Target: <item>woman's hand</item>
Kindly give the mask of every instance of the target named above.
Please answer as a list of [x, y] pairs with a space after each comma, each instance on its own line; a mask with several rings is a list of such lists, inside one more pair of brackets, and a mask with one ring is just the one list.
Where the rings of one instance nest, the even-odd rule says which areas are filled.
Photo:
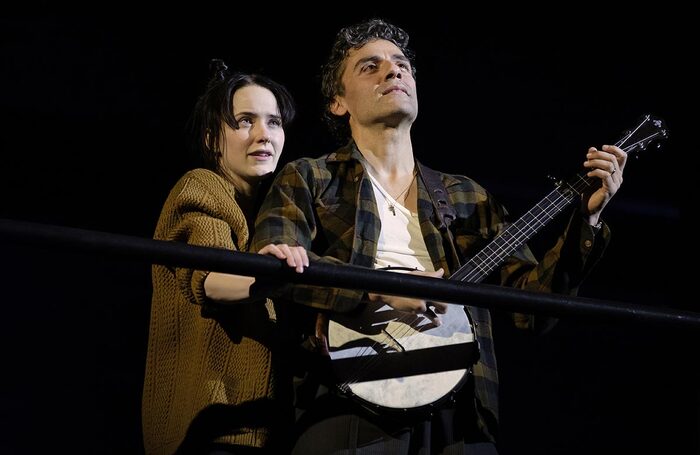
[[287, 265], [292, 268], [295, 268], [296, 273], [303, 273], [305, 267], [309, 267], [309, 260], [305, 248], [298, 246], [290, 246], [286, 244], [268, 244], [259, 250], [257, 254], [262, 254], [271, 255], [281, 260], [286, 259]]

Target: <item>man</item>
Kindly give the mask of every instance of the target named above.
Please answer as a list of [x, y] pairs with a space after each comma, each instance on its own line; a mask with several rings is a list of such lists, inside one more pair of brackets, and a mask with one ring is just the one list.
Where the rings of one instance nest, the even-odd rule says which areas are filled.
[[[253, 250], [269, 243], [284, 243], [308, 248], [312, 260], [379, 268], [389, 266], [413, 269], [418, 273], [435, 277], [448, 276], [458, 268], [458, 260], [471, 257], [507, 227], [505, 209], [493, 200], [487, 191], [467, 177], [444, 174], [419, 166], [414, 156], [410, 130], [418, 114], [417, 92], [407, 33], [395, 26], [376, 19], [340, 30], [323, 73], [323, 91], [327, 104], [327, 117], [336, 128], [351, 133], [347, 145], [330, 154], [314, 159], [303, 158], [287, 165], [277, 177], [257, 219]], [[337, 393], [348, 389], [331, 384], [327, 392], [311, 393], [311, 403], [300, 403], [306, 410], [299, 420], [299, 434], [294, 453], [337, 453], [354, 448], [365, 448], [372, 453], [496, 453], [498, 381], [489, 310], [465, 306], [479, 347], [478, 359], [464, 357], [464, 366], [470, 373], [451, 400], [442, 400], [427, 413], [370, 411]], [[555, 245], [538, 263], [526, 246], [507, 258], [491, 276], [496, 283], [531, 290], [573, 293], [605, 247], [609, 232], [599, 219], [601, 211], [621, 185], [626, 154], [615, 146], [603, 146], [601, 150], [589, 148], [584, 166], [588, 169], [588, 176], [601, 182], [582, 197], [582, 204]], [[436, 327], [448, 305], [401, 297], [378, 295], [357, 290], [295, 286], [288, 296], [298, 305], [290, 309], [307, 335], [319, 335], [313, 319], [304, 308], [316, 308], [331, 319], [360, 311], [369, 302], [386, 305], [401, 312], [427, 317]], [[440, 207], [430, 199], [436, 185], [445, 191], [457, 218], [441, 233]], [[514, 314], [514, 323], [521, 328], [534, 328], [534, 318]], [[437, 143], [435, 147], [454, 147], [454, 143]], [[309, 337], [316, 344], [323, 336]], [[439, 176], [437, 185], [431, 175]], [[302, 388], [299, 397], [307, 396]]]

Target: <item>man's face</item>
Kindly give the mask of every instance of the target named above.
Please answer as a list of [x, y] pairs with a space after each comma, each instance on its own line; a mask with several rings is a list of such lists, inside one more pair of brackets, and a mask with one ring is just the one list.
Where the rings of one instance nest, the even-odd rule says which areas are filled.
[[331, 111], [336, 115], [350, 114], [350, 125], [353, 131], [360, 127], [369, 127], [378, 122], [394, 127], [404, 124], [410, 125], [416, 118], [418, 111], [416, 87], [409, 60], [394, 43], [384, 40], [374, 40], [357, 49], [351, 49], [346, 60], [341, 80], [345, 93], [337, 96]]

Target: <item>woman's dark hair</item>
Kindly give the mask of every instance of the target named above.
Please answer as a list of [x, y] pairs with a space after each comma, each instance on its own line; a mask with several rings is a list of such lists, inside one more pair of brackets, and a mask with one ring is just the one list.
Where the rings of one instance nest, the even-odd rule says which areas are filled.
[[332, 132], [340, 139], [347, 139], [350, 135], [348, 120], [348, 115], [342, 116], [334, 115], [330, 110], [336, 95], [344, 95], [344, 88], [342, 84], [342, 75], [345, 68], [345, 61], [351, 49], [358, 49], [371, 41], [378, 40], [386, 40], [395, 44], [411, 62], [412, 72], [415, 78], [415, 67], [413, 63], [413, 52], [408, 48], [409, 36], [404, 30], [381, 19], [371, 19], [364, 22], [346, 27], [340, 30], [337, 35], [327, 62], [323, 66], [321, 72], [321, 85], [324, 107], [323, 117]]
[[275, 98], [280, 112], [283, 127], [286, 128], [295, 116], [295, 105], [291, 95], [285, 87], [265, 76], [258, 74], [249, 74], [229, 71], [223, 60], [215, 59], [211, 61], [210, 69], [212, 74], [205, 91], [197, 100], [190, 122], [193, 139], [193, 149], [201, 161], [201, 166], [223, 175], [220, 162], [221, 148], [221, 140], [223, 135], [224, 123], [237, 130], [238, 125], [233, 113], [233, 97], [236, 91], [246, 86], [255, 85], [265, 88], [271, 91]]

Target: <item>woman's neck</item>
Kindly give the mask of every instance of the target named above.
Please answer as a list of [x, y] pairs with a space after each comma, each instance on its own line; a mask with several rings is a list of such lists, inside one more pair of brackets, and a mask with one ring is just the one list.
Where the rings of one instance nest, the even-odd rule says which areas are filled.
[[227, 173], [224, 176], [232, 185], [234, 189], [234, 197], [245, 217], [250, 232], [251, 231], [257, 215], [257, 198], [260, 186], [260, 182], [251, 182], [238, 175], [231, 173]]
[[247, 193], [241, 193], [236, 187], [235, 195], [235, 199], [245, 217], [249, 232], [253, 231], [256, 215], [257, 217], [257, 187], [254, 191]]

